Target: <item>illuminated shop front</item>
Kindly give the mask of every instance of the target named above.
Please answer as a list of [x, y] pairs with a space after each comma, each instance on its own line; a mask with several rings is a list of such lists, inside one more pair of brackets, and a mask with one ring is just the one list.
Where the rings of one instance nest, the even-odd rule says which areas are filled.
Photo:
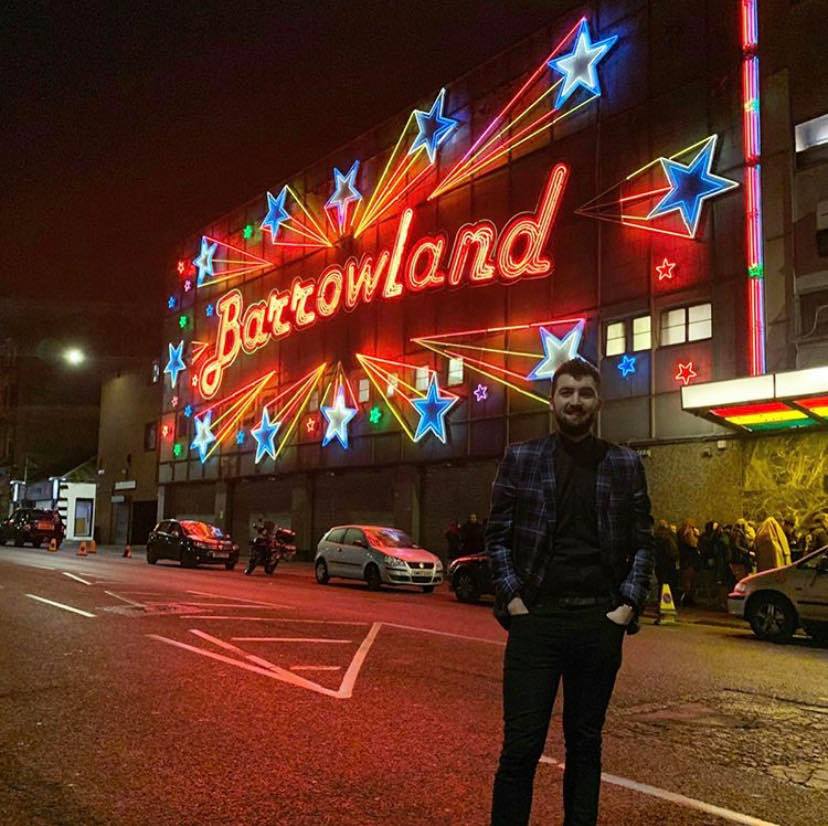
[[606, 400], [599, 428], [605, 438], [635, 443], [715, 433], [715, 425], [682, 410], [680, 390], [693, 384], [764, 373], [763, 286], [757, 36], [754, 2], [732, 3], [731, 18], [702, 24], [710, 59], [691, 63], [654, 45], [643, 12], [563, 17], [533, 38], [421, 101], [409, 113], [389, 122], [221, 219], [184, 244], [170, 269], [159, 474], [163, 513], [217, 518], [243, 540], [251, 520], [261, 515], [291, 523], [307, 549], [329, 525], [342, 521], [395, 523], [440, 552], [447, 521], [485, 510], [497, 459], [508, 442], [539, 437], [549, 430], [549, 378], [563, 360], [579, 355], [601, 366]]

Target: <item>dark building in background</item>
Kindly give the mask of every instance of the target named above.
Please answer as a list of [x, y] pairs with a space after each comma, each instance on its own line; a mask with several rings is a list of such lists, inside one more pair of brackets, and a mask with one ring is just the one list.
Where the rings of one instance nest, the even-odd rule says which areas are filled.
[[104, 379], [101, 390], [100, 421], [98, 448], [98, 483], [96, 527], [101, 541], [107, 544], [145, 544], [149, 532], [157, 521], [157, 471], [159, 434], [158, 411], [161, 400], [160, 370], [157, 363], [147, 359]]
[[[746, 90], [745, 62], [764, 53], [745, 31], [744, 2], [721, 3], [605, 2], [550, 21], [548, 29], [507, 51], [320, 162], [218, 220], [182, 245], [170, 267], [159, 450], [160, 513], [216, 519], [241, 540], [259, 515], [292, 525], [300, 545], [310, 549], [329, 526], [341, 522], [386, 522], [409, 530], [425, 545], [439, 552], [448, 521], [486, 511], [496, 463], [507, 443], [548, 433], [548, 378], [557, 361], [576, 353], [600, 365], [605, 387], [600, 435], [639, 447], [648, 461], [656, 514], [672, 519], [729, 520], [770, 504], [765, 494], [779, 489], [774, 469], [779, 450], [809, 466], [826, 461], [825, 433], [745, 440], [682, 410], [680, 389], [690, 383], [736, 378], [755, 371], [762, 324], [767, 328], [767, 370], [782, 370], [827, 360], [803, 331], [810, 293], [822, 290], [819, 201], [828, 195], [822, 160], [793, 151], [794, 118], [810, 119], [828, 112], [828, 87], [808, 4], [762, 3], [759, 29], [770, 43], [757, 88]], [[799, 509], [811, 508], [824, 494], [819, 469], [797, 494]], [[746, 112], [760, 113], [767, 140], [761, 151], [746, 140]], [[760, 277], [767, 309], [759, 314], [748, 299]], [[763, 183], [764, 201], [751, 203], [750, 175]], [[764, 268], [755, 262], [756, 245], [766, 248]]]

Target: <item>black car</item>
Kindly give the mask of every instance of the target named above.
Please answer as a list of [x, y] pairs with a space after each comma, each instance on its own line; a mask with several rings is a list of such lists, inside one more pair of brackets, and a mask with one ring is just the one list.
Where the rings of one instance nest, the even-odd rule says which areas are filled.
[[149, 564], [154, 564], [160, 559], [170, 559], [179, 561], [182, 567], [195, 567], [201, 563], [222, 563], [228, 571], [236, 566], [239, 556], [239, 547], [217, 527], [204, 522], [189, 520], [162, 520], [149, 535], [146, 550], [146, 559]]
[[19, 508], [13, 512], [11, 516], [0, 522], [0, 542], [4, 545], [11, 540], [15, 546], [21, 547], [28, 543], [38, 547], [54, 539], [59, 548], [63, 540], [65, 533], [63, 522], [58, 512], [53, 510], [29, 508]]
[[447, 574], [451, 589], [455, 592], [456, 598], [462, 602], [477, 602], [482, 595], [494, 595], [494, 587], [492, 583], [488, 557], [483, 553], [458, 557], [450, 563]]

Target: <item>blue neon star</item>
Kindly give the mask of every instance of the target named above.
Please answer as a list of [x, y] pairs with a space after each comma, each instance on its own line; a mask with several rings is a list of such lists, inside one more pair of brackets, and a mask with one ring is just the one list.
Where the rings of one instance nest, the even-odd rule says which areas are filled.
[[579, 321], [560, 339], [545, 328], [540, 326], [540, 332], [544, 355], [527, 376], [527, 380], [534, 381], [552, 378], [556, 369], [566, 361], [578, 357], [584, 326], [583, 321]]
[[347, 173], [343, 174], [336, 166], [334, 170], [334, 191], [326, 204], [326, 208], [336, 207], [340, 229], [344, 226], [347, 216], [347, 209], [350, 202], [362, 200], [362, 195], [356, 188], [356, 177], [360, 162], [355, 160]]
[[243, 446], [246, 438], [245, 430], [241, 429], [236, 433], [235, 441], [238, 446]]
[[276, 238], [282, 223], [290, 218], [290, 216], [285, 207], [285, 201], [287, 193], [287, 185], [279, 193], [279, 195], [274, 197], [269, 191], [267, 192], [268, 212], [259, 229], [265, 229], [269, 230], [271, 237], [271, 242], [276, 244]]
[[441, 396], [437, 380], [436, 374], [432, 373], [430, 378], [426, 397], [412, 400], [412, 404], [418, 413], [420, 417], [413, 441], [418, 441], [430, 431], [444, 444], [447, 438], [445, 416], [457, 400], [457, 396]]
[[550, 67], [564, 76], [554, 105], [557, 110], [581, 86], [594, 95], [601, 95], [601, 89], [596, 69], [597, 64], [605, 55], [618, 39], [617, 35], [593, 43], [590, 38], [589, 27], [586, 20], [582, 20], [578, 30], [574, 48], [569, 54], [548, 61]]
[[193, 413], [193, 409], [191, 405], [189, 404], [188, 404], [184, 407], [183, 412], [184, 414], [187, 418], [191, 417]]
[[446, 89], [442, 88], [429, 111], [417, 110], [413, 111], [419, 131], [413, 142], [408, 154], [412, 155], [421, 147], [425, 147], [430, 163], [434, 162], [437, 149], [457, 126], [457, 121], [444, 115], [443, 111]]
[[168, 299], [168, 304], [167, 302], [168, 309], [172, 310], [176, 308], [177, 304], [176, 299], [174, 296], [170, 295]]
[[206, 277], [214, 275], [213, 260], [218, 245], [216, 241], [210, 244], [208, 238], [202, 236], [201, 243], [200, 254], [192, 261], [198, 271], [197, 280], [197, 284], [201, 285]]
[[704, 202], [709, 198], [738, 186], [737, 182], [722, 177], [712, 173], [711, 168], [718, 135], [712, 135], [688, 165], [666, 158], [659, 159], [670, 184], [670, 190], [652, 210], [646, 218], [650, 219], [678, 210], [691, 238], [695, 236]]
[[267, 407], [265, 407], [262, 412], [261, 422], [259, 426], [251, 431], [257, 445], [255, 459], [257, 465], [266, 454], [275, 460], [276, 454], [275, 438], [282, 424], [280, 421], [271, 421]]
[[201, 420], [197, 416], [194, 420], [196, 429], [196, 435], [190, 447], [197, 449], [202, 463], [206, 461], [210, 444], [216, 440], [215, 436], [212, 432], [210, 428], [212, 416], [212, 412], [209, 410]]
[[212, 304], [208, 304], [205, 309], [205, 314], [208, 318], [213, 317], [214, 313], [214, 305]]
[[341, 385], [337, 391], [333, 406], [323, 406], [319, 409], [328, 423], [325, 435], [322, 442], [323, 447], [330, 443], [335, 437], [344, 449], [349, 447], [348, 423], [353, 419], [357, 412], [357, 408], [351, 408], [346, 405], [344, 389]]
[[636, 373], [636, 359], [637, 357], [624, 354], [619, 362], [618, 361], [617, 367], [623, 378], [627, 378], [630, 375]]
[[169, 353], [169, 358], [163, 372], [170, 375], [170, 383], [172, 389], [176, 386], [179, 373], [186, 370], [186, 366], [183, 357], [183, 351], [184, 343], [182, 339], [175, 348], [172, 343], [168, 343]]

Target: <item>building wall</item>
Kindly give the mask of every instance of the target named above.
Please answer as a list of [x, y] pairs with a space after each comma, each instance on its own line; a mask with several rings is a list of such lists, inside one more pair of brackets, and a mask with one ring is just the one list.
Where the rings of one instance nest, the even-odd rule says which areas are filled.
[[[107, 543], [116, 541], [112, 501], [113, 496], [124, 498], [124, 507], [131, 509], [134, 502], [157, 501], [157, 442], [162, 437], [158, 432], [156, 441], [148, 451], [144, 441], [146, 425], [158, 423], [161, 398], [160, 382], [153, 385], [151, 365], [148, 361], [111, 377], [102, 384], [100, 426], [98, 445], [98, 493], [96, 523], [101, 541]], [[135, 483], [131, 489], [115, 489], [116, 483]], [[136, 541], [128, 532], [127, 541]]]

